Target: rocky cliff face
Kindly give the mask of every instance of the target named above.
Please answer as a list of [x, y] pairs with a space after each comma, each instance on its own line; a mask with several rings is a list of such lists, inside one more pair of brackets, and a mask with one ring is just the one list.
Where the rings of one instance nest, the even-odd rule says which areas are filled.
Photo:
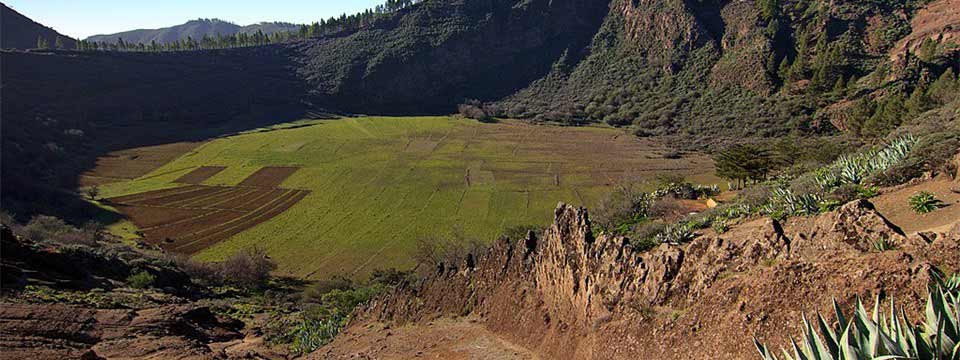
[[[939, 234], [931, 237], [905, 236], [864, 200], [817, 217], [796, 219], [783, 223], [764, 218], [745, 222], [720, 235], [707, 231], [685, 246], [664, 245], [648, 252], [636, 252], [625, 238], [592, 234], [587, 211], [561, 204], [556, 210], [555, 223], [539, 238], [531, 233], [526, 239], [498, 241], [486, 254], [459, 264], [447, 264], [420, 284], [412, 284], [370, 305], [352, 325], [361, 326], [366, 321], [414, 322], [445, 315], [475, 315], [489, 329], [550, 358], [634, 359], [639, 357], [739, 359], [754, 356], [753, 335], [773, 344], [788, 344], [790, 334], [797, 333], [800, 313], [828, 309], [833, 298], [848, 306], [858, 295], [894, 298], [913, 314], [919, 310], [933, 266], [955, 269], [960, 263], [960, 234]], [[898, 250], [873, 252], [871, 242], [881, 236], [895, 243]]]

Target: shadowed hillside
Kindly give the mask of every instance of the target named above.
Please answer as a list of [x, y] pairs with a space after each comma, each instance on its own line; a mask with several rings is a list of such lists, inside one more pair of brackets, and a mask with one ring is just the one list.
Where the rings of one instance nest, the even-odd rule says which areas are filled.
[[28, 49], [37, 48], [39, 42], [45, 42], [49, 48], [55, 48], [57, 44], [57, 40], [59, 37], [62, 49], [72, 49], [76, 48], [76, 40], [64, 35], [60, 34], [55, 30], [35, 22], [25, 16], [10, 8], [4, 4], [0, 3], [0, 38], [0, 48], [5, 49]]

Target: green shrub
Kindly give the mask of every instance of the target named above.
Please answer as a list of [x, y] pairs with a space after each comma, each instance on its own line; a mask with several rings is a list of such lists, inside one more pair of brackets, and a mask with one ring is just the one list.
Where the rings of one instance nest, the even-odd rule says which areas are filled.
[[718, 234], [722, 234], [728, 231], [729, 229], [729, 225], [726, 220], [722, 219], [718, 219], [714, 221], [713, 222], [712, 227], [714, 231]]
[[874, 186], [859, 186], [857, 190], [859, 197], [863, 199], [867, 199], [875, 197], [879, 195], [880, 191], [878, 187]]
[[909, 198], [909, 205], [917, 214], [924, 214], [932, 212], [942, 206], [942, 202], [929, 192], [922, 191]]
[[132, 288], [139, 289], [145, 289], [153, 285], [155, 280], [155, 276], [145, 271], [141, 271], [136, 273], [129, 276], [126, 280], [127, 285]]
[[873, 244], [874, 248], [877, 252], [882, 252], [890, 250], [893, 250], [896, 246], [891, 240], [883, 236], [882, 238], [875, 240]]
[[[833, 306], [838, 323], [831, 327], [822, 316], [818, 316], [817, 323], [819, 333], [807, 319], [803, 317], [803, 331], [800, 343], [792, 342], [792, 354], [784, 349], [782, 353], [784, 359], [931, 359], [944, 360], [957, 359], [960, 354], [960, 296], [938, 287], [931, 290], [927, 299], [924, 322], [915, 327], [902, 310], [898, 314], [891, 300], [889, 315], [881, 313], [879, 296], [876, 300], [872, 314], [868, 314], [862, 302], [858, 300], [853, 316], [848, 320], [835, 301]], [[779, 358], [755, 338], [753, 340], [763, 360], [775, 360]]]

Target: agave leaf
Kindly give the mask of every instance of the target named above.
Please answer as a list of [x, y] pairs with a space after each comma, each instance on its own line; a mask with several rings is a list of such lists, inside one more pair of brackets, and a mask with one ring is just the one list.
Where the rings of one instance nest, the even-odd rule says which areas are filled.
[[835, 298], [833, 300], [833, 305], [838, 324], [838, 330], [842, 330], [845, 325], [843, 324], [848, 324], [847, 320], [844, 315], [840, 307]]
[[880, 343], [880, 341], [877, 328], [870, 318], [863, 305], [862, 301], [858, 299], [856, 312], [854, 316], [854, 320], [859, 334], [860, 349], [865, 357], [872, 358], [877, 356]]
[[828, 326], [823, 316], [818, 313], [818, 324], [820, 328], [820, 331], [824, 336], [826, 340], [826, 345], [829, 349], [830, 353], [839, 356], [839, 348], [838, 339], [835, 331]]
[[803, 352], [801, 349], [794, 340], [791, 340], [792, 345], [796, 360], [810, 360]]
[[805, 333], [806, 346], [812, 358], [818, 360], [834, 360], [832, 353], [827, 348], [822, 341], [818, 333], [814, 330], [812, 325], [805, 316], [802, 316], [805, 329]]
[[840, 355], [840, 359], [847, 360], [859, 360], [859, 355], [855, 347], [851, 343], [851, 328], [854, 327], [853, 321], [852, 321], [846, 325], [840, 339], [840, 343], [839, 343], [841, 351]]
[[754, 338], [754, 343], [763, 360], [777, 360], [777, 358], [770, 353], [766, 346], [759, 342], [759, 341], [755, 336]]
[[915, 328], [913, 332], [914, 345], [915, 353], [917, 359], [922, 360], [932, 360], [938, 357], [934, 352], [934, 350], [931, 345], [933, 345], [927, 342], [931, 339], [925, 338], [923, 334], [919, 328]]

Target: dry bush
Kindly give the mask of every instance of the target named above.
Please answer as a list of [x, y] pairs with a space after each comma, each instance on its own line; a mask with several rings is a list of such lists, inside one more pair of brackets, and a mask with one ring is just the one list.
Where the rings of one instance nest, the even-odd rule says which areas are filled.
[[178, 268], [186, 274], [192, 279], [202, 284], [212, 286], [221, 285], [225, 282], [220, 273], [219, 268], [216, 264], [202, 262], [194, 260], [187, 255], [179, 254], [166, 254], [165, 259], [173, 263]]
[[458, 227], [448, 236], [430, 236], [417, 239], [417, 245], [414, 254], [414, 258], [418, 263], [432, 265], [456, 265], [463, 261], [469, 261], [481, 253], [486, 248], [482, 242], [477, 238], [468, 236]]
[[650, 204], [650, 198], [649, 194], [641, 189], [639, 181], [634, 181], [626, 180], [621, 183], [596, 206], [591, 213], [594, 223], [605, 229], [612, 231], [624, 224], [632, 224], [648, 216], [648, 208]]
[[495, 105], [491, 104], [484, 104], [477, 100], [468, 100], [464, 103], [458, 105], [458, 113], [465, 118], [475, 119], [482, 122], [494, 122], [496, 121], [494, 117], [500, 112], [499, 108]]
[[22, 236], [30, 241], [44, 243], [54, 243], [64, 245], [82, 245], [95, 247], [104, 236], [104, 230], [101, 224], [93, 222], [87, 223], [83, 228], [78, 229], [68, 224], [59, 218], [42, 215], [37, 215], [29, 223], [17, 229]]
[[648, 212], [649, 216], [655, 218], [667, 219], [668, 218], [675, 218], [686, 214], [686, 209], [681, 202], [671, 195], [668, 195], [656, 200], [651, 203]]
[[223, 262], [218, 264], [219, 270], [219, 275], [223, 278], [225, 282], [251, 288], [261, 288], [266, 285], [270, 277], [270, 272], [276, 269], [277, 265], [267, 254], [265, 250], [259, 247], [254, 247], [238, 252]]

